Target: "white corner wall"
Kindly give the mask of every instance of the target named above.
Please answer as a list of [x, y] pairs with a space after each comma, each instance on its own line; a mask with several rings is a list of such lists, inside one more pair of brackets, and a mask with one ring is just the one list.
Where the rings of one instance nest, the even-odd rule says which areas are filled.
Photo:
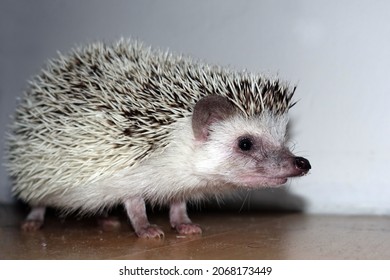
[[[390, 153], [388, 141], [390, 137], [390, 84], [389, 80], [390, 66], [390, 2], [386, 1], [232, 1], [221, 0], [201, 1], [53, 1], [49, 0], [33, 1], [6, 1], [0, 3], [0, 105], [1, 147], [3, 147], [5, 127], [28, 78], [39, 70], [45, 60], [55, 55], [57, 50], [65, 52], [76, 44], [102, 39], [106, 41], [115, 40], [121, 36], [138, 38], [154, 46], [191, 55], [209, 62], [271, 74], [278, 73], [279, 77], [298, 84], [296, 99], [300, 101], [291, 111], [292, 126], [291, 133], [296, 153], [310, 159], [313, 169], [309, 176], [292, 181], [288, 187], [290, 191], [303, 197], [307, 201], [309, 213], [337, 213], [390, 214]], [[0, 172], [0, 202], [11, 202], [9, 181], [2, 166]]]

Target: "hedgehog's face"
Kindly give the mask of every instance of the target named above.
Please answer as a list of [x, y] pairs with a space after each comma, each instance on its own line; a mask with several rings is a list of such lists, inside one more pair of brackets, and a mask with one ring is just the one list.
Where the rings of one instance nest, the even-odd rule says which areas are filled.
[[[195, 127], [194, 133], [198, 143], [197, 147], [200, 160], [197, 161], [197, 168], [202, 174], [213, 177], [213, 179], [236, 185], [251, 187], [272, 186], [280, 185], [285, 183], [289, 177], [301, 176], [307, 173], [311, 167], [309, 162], [303, 158], [294, 156], [285, 145], [285, 137], [287, 121], [287, 116], [274, 116], [268, 112], [256, 117], [247, 118], [236, 112], [228, 115], [222, 118], [216, 118], [207, 128], [207, 134], [197, 138]], [[219, 110], [217, 105], [213, 110]]]

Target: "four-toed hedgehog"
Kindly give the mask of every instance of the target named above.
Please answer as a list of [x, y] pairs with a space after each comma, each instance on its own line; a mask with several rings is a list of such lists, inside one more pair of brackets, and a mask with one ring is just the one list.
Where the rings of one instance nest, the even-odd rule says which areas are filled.
[[186, 201], [195, 201], [227, 191], [242, 188], [251, 189], [285, 184], [288, 178], [306, 174], [311, 167], [309, 161], [304, 158], [293, 155], [286, 145], [287, 112], [293, 105], [292, 97], [295, 89], [275, 79], [267, 79], [262, 76], [208, 65], [188, 58], [143, 47], [139, 42], [122, 40], [112, 45], [97, 43], [73, 50], [68, 56], [61, 55], [50, 61], [42, 72], [33, 79], [17, 110], [8, 140], [8, 168], [14, 180], [14, 194], [33, 208], [22, 226], [26, 230], [35, 230], [42, 226], [46, 207], [56, 207], [66, 212], [97, 213], [118, 204], [123, 204], [136, 234], [141, 237], [163, 237], [162, 230], [148, 222], [144, 203], [170, 205], [170, 224], [181, 234], [200, 234], [202, 229], [188, 218], [186, 207]]

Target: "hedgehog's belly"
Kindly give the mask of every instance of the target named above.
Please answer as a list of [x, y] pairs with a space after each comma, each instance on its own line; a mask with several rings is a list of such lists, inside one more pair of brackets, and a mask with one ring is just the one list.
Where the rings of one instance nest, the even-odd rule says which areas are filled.
[[[101, 176], [95, 180], [90, 179], [89, 183], [79, 184], [75, 181], [52, 181], [48, 184], [40, 187], [32, 186], [25, 188], [20, 187], [15, 189], [21, 199], [33, 206], [49, 206], [58, 208], [68, 212], [74, 211], [93, 214], [124, 202], [128, 197], [141, 197], [152, 204], [167, 205], [174, 201], [198, 201], [210, 196], [222, 194], [224, 191], [231, 190], [232, 186], [218, 185], [208, 182], [188, 173], [179, 173], [161, 166], [151, 166], [148, 164], [142, 164], [134, 168], [128, 167], [108, 176]], [[61, 176], [56, 176], [56, 178], [61, 178]]]
[[192, 164], [187, 158], [192, 158], [185, 153], [180, 153], [182, 165], [176, 164], [179, 160], [176, 152], [169, 156], [169, 150], [163, 154], [157, 153], [141, 163], [131, 165], [129, 158], [131, 152], [114, 150], [104, 143], [89, 142], [81, 143], [76, 143], [74, 148], [67, 148], [51, 142], [42, 142], [37, 138], [32, 141], [18, 141], [13, 144], [11, 169], [15, 176], [15, 184], [14, 191], [20, 198], [33, 206], [51, 206], [70, 211], [77, 211], [93, 213], [122, 202], [129, 197], [139, 196], [154, 204], [168, 204], [173, 201], [199, 200], [207, 196], [221, 192], [220, 186], [211, 185], [206, 179], [195, 176]]

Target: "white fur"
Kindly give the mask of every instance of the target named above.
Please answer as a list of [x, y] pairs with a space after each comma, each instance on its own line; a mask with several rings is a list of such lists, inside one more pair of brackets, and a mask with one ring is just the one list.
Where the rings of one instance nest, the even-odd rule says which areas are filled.
[[[244, 184], [236, 176], [242, 171], [241, 167], [237, 169], [234, 164], [238, 162], [238, 166], [243, 164], [233, 152], [235, 147], [237, 138], [241, 136], [250, 135], [258, 137], [267, 142], [276, 149], [282, 148], [285, 143], [285, 136], [288, 119], [287, 114], [277, 117], [266, 111], [259, 116], [247, 117], [240, 114], [221, 122], [214, 124], [211, 128], [212, 132], [209, 139], [197, 153], [194, 157], [194, 163], [198, 172], [209, 176], [215, 180], [240, 186]], [[257, 186], [261, 187], [261, 183]]]

